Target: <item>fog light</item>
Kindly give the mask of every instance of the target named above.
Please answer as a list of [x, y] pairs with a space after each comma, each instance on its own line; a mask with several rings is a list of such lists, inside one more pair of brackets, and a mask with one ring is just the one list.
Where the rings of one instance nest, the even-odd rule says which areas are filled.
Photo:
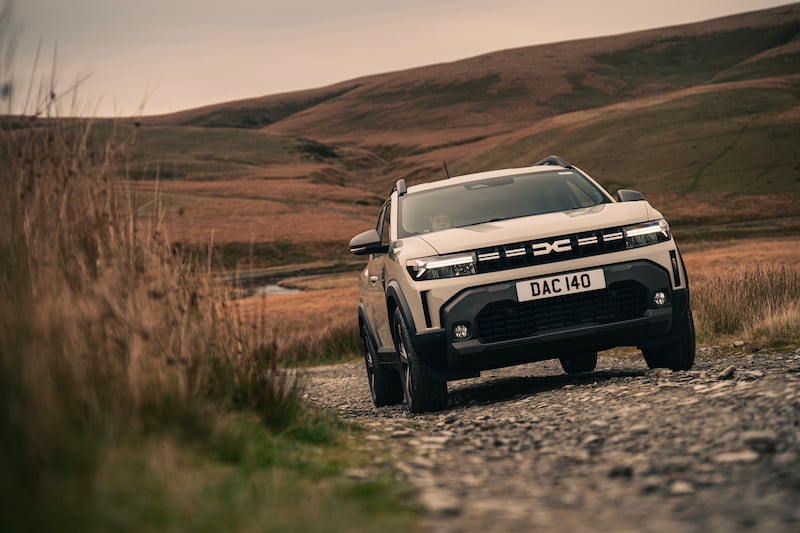
[[465, 340], [469, 338], [470, 332], [468, 326], [464, 324], [458, 324], [453, 328], [453, 333], [455, 340]]
[[665, 304], [667, 300], [666, 294], [662, 291], [657, 291], [654, 295], [653, 302], [654, 300], [655, 305], [660, 307], [664, 305], [666, 305]]

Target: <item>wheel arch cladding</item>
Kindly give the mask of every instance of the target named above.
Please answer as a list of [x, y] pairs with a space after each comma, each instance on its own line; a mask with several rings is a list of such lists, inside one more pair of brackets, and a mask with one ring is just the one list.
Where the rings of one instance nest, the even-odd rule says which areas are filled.
[[412, 339], [416, 335], [417, 331], [409, 305], [399, 285], [396, 281], [391, 281], [387, 284], [386, 293], [386, 299], [387, 311], [390, 322], [394, 314], [395, 309], [399, 308], [404, 319], [410, 335]]

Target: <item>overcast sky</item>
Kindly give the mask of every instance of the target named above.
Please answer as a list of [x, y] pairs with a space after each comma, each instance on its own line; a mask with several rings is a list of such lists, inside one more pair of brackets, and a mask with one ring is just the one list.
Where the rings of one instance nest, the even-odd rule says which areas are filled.
[[79, 79], [84, 79], [77, 94], [80, 114], [115, 116], [137, 114], [143, 105], [144, 114], [156, 114], [232, 100], [322, 86], [356, 77], [465, 58], [502, 49], [674, 25], [786, 4], [787, 0], [267, 0], [0, 0], [0, 5], [13, 3], [14, 28], [0, 39], [16, 35], [13, 102], [17, 113], [22, 106], [38, 42], [42, 49], [36, 78], [49, 77], [56, 46], [56, 92], [63, 92]]

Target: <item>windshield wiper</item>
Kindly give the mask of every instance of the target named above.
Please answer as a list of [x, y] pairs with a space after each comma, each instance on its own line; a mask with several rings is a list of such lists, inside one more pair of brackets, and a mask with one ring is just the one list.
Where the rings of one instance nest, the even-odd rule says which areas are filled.
[[[496, 217], [498, 218], [493, 218], [488, 220], [467, 224], [458, 227], [466, 227], [478, 225], [488, 223], [506, 220], [510, 219], [505, 217]], [[511, 217], [509, 218], [514, 218], [515, 217]]]

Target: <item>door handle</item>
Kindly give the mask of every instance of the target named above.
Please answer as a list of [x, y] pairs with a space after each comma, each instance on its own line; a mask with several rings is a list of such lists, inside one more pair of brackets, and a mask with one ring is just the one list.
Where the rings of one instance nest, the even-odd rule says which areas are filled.
[[370, 283], [373, 284], [377, 283], [378, 279], [379, 279], [378, 276], [374, 275], [370, 275], [369, 278], [368, 277]]

